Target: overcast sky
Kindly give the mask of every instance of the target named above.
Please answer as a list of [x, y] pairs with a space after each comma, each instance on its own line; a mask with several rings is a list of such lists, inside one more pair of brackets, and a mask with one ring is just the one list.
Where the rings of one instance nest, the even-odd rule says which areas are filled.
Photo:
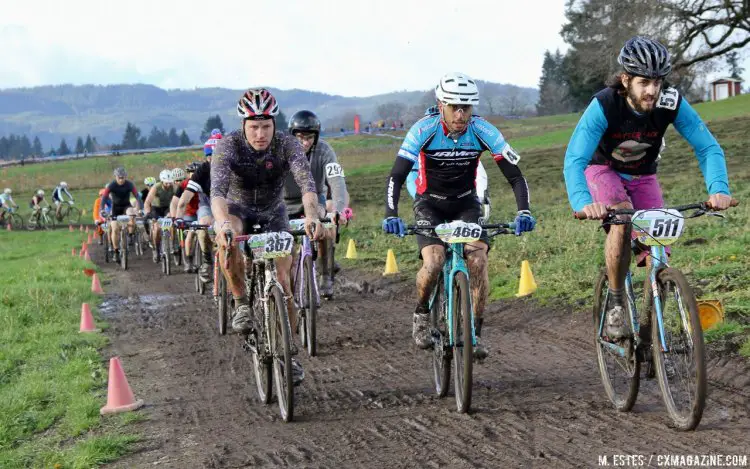
[[[285, 89], [299, 88], [349, 96], [365, 96], [398, 90], [419, 90], [432, 88], [443, 73], [457, 70], [482, 80], [537, 87], [544, 50], [566, 49], [559, 32], [564, 19], [564, 0], [490, 0], [486, 1], [404, 0], [316, 0], [312, 1], [274, 0], [173, 1], [169, 0], [73, 0], [56, 2], [51, 0], [18, 0], [0, 14], [0, 88], [69, 83], [77, 84], [150, 83], [164, 88], [227, 87], [236, 89], [262, 85]], [[750, 60], [745, 60], [746, 80], [750, 80]]]

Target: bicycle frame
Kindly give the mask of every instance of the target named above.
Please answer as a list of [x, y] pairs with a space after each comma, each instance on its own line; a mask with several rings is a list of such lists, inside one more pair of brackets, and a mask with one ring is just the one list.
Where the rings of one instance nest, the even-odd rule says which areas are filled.
[[[300, 251], [293, 269], [296, 274], [293, 279], [297, 296], [302, 302], [306, 301], [306, 295], [304, 294], [305, 284], [304, 260], [309, 257], [315, 260], [315, 256], [313, 254], [313, 245], [307, 235], [303, 235]], [[320, 297], [317, 282], [317, 274], [315, 262], [312, 262], [312, 279], [315, 285], [315, 297], [316, 305], [320, 307]], [[301, 303], [301, 307], [305, 308], [309, 306]]]
[[[469, 280], [469, 286], [471, 281], [467, 267], [464, 258], [464, 245], [460, 243], [453, 243], [448, 245], [447, 249], [451, 255], [446, 257], [442, 270], [442, 275], [444, 290], [447, 295], [447, 301], [446, 314], [445, 318], [448, 331], [449, 346], [454, 346], [454, 332], [451, 326], [454, 312], [453, 307], [454, 302], [452, 285], [456, 274], [459, 272], [463, 272]], [[473, 301], [470, 294], [472, 334], [472, 345], [476, 345], [476, 341], [474, 319]], [[438, 299], [439, 284], [433, 288], [429, 303], [429, 310]]]

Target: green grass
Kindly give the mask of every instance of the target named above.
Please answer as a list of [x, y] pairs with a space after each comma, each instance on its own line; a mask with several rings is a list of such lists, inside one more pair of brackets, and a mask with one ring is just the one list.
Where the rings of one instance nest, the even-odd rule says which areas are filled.
[[[59, 463], [61, 468], [88, 468], [112, 460], [125, 453], [135, 437], [123, 432], [124, 419], [101, 419], [99, 409], [106, 401], [106, 382], [107, 370], [99, 351], [108, 341], [100, 334], [78, 334], [81, 304], [88, 301], [95, 311], [98, 297], [90, 293], [90, 279], [81, 272], [86, 262], [70, 256], [71, 247], [80, 246], [81, 233], [53, 232], [2, 232], [0, 236], [0, 263], [3, 267], [3, 281], [0, 287], [0, 373], [0, 468], [51, 467]], [[107, 325], [97, 320], [98, 327]]]

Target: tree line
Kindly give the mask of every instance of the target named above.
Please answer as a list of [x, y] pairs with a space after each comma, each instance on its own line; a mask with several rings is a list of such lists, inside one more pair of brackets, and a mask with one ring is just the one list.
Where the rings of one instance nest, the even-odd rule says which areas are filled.
[[565, 53], [545, 51], [539, 85], [540, 94], [537, 109], [539, 116], [581, 111], [587, 106], [593, 94], [605, 87], [608, 79], [621, 70], [616, 58], [624, 42], [635, 35], [643, 35], [657, 39], [667, 47], [672, 56], [673, 72], [668, 78], [669, 82], [691, 101], [701, 101], [705, 97], [707, 86], [705, 78], [708, 73], [723, 70], [738, 78], [742, 73], [737, 52], [750, 43], [750, 9], [747, 0], [665, 0], [658, 2], [650, 0], [568, 0], [566, 4], [566, 21], [560, 33], [569, 48]]
[[71, 149], [64, 138], [61, 140], [60, 144], [57, 148], [53, 147], [45, 153], [38, 135], [31, 141], [25, 134], [17, 135], [12, 133], [8, 136], [0, 137], [0, 159], [5, 160], [22, 160], [28, 158], [48, 156], [64, 156], [72, 154], [80, 154], [91, 153], [102, 149], [95, 138], [88, 134], [85, 139], [79, 136], [76, 141], [75, 146]]

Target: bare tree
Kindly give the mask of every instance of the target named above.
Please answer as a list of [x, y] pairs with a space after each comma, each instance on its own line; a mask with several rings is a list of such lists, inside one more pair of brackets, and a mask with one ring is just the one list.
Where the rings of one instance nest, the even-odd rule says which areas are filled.
[[671, 51], [676, 60], [677, 68], [685, 68], [697, 63], [713, 59], [750, 44], [750, 8], [748, 0], [670, 0], [664, 3], [664, 7], [671, 17], [672, 32]]
[[406, 111], [406, 107], [403, 103], [396, 101], [392, 101], [378, 105], [377, 110], [378, 115], [381, 119], [394, 121], [397, 120], [401, 120], [405, 111]]

